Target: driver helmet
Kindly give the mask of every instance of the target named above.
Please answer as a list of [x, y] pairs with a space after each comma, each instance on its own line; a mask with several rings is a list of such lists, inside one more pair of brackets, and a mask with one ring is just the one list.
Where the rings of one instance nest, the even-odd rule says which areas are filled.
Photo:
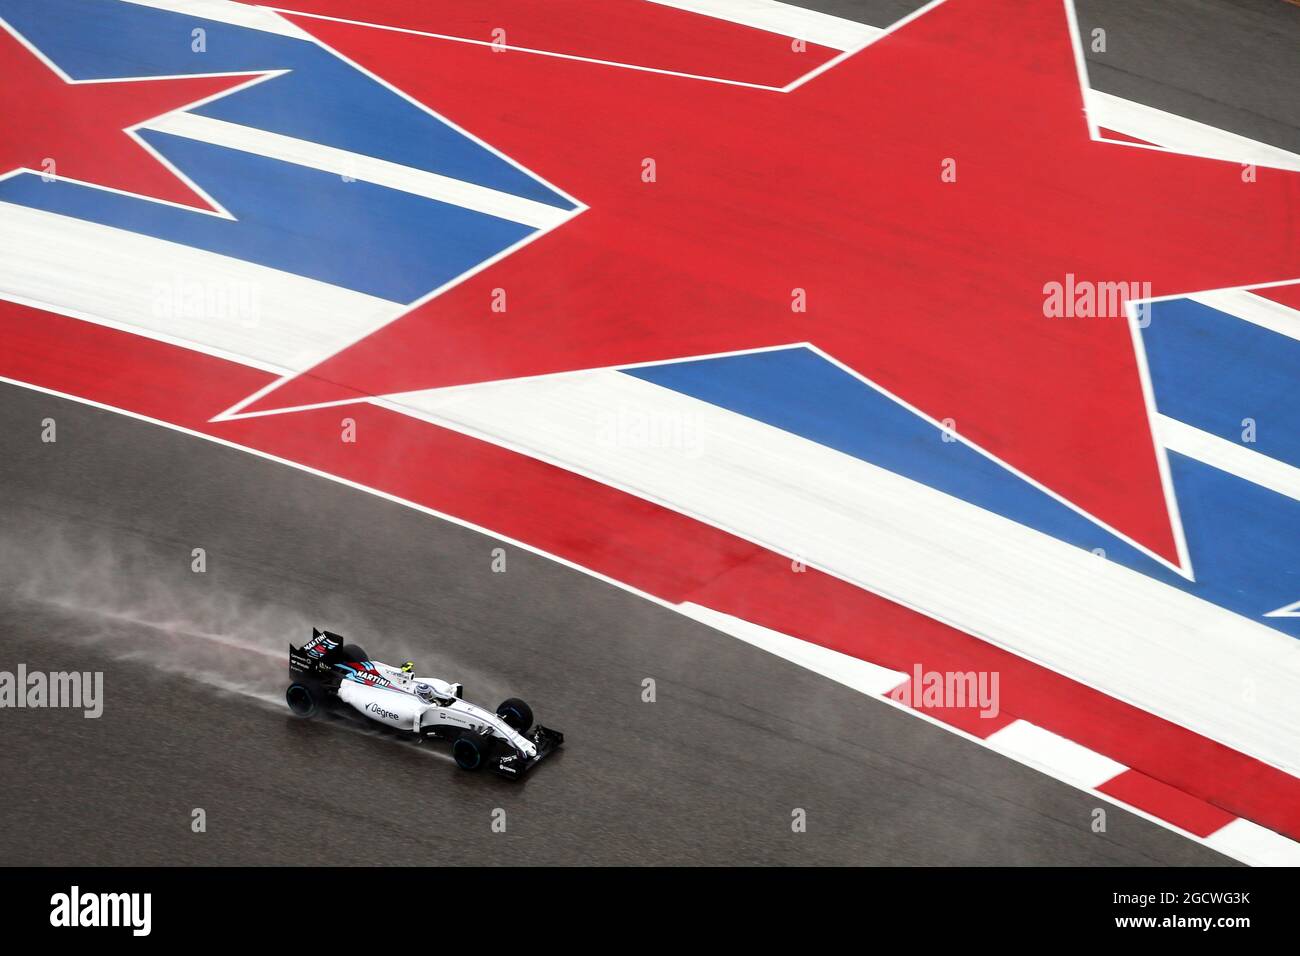
[[432, 703], [435, 697], [434, 688], [430, 684], [423, 682], [416, 683], [414, 691], [417, 697], [425, 702]]

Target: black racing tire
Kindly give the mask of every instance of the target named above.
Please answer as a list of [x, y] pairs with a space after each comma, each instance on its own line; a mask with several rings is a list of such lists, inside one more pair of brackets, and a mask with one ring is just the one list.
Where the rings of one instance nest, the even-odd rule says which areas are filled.
[[520, 734], [524, 734], [532, 726], [534, 719], [531, 709], [526, 702], [518, 698], [508, 698], [499, 705], [496, 711], [497, 716], [501, 717], [510, 727]]
[[337, 660], [341, 662], [359, 663], [368, 662], [370, 658], [366, 651], [357, 644], [345, 643], [340, 646], [336, 652], [338, 656]]
[[494, 749], [494, 738], [470, 733], [464, 733], [453, 741], [452, 748], [452, 755], [459, 768], [468, 771], [476, 771], [481, 769], [488, 763]]
[[356, 644], [344, 643], [328, 652], [323, 660], [326, 665], [331, 668], [339, 664], [352, 663], [362, 663], [371, 660], [363, 648]]
[[322, 701], [320, 688], [304, 682], [295, 682], [286, 689], [286, 701], [291, 711], [295, 716], [305, 719], [313, 718], [320, 713]]

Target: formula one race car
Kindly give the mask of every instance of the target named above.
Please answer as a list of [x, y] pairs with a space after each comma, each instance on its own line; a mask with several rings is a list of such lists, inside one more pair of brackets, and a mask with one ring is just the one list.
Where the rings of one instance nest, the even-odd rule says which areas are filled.
[[463, 700], [463, 685], [415, 675], [410, 661], [397, 668], [371, 659], [365, 651], [332, 632], [313, 629], [312, 639], [301, 647], [289, 646], [289, 668], [292, 682], [285, 693], [291, 712], [305, 719], [332, 710], [356, 711], [371, 720], [418, 739], [434, 738], [451, 741], [453, 758], [462, 769], [475, 770], [487, 767], [506, 777], [518, 779], [564, 742], [562, 733], [534, 724], [531, 708], [519, 698], [508, 698], [493, 712]]

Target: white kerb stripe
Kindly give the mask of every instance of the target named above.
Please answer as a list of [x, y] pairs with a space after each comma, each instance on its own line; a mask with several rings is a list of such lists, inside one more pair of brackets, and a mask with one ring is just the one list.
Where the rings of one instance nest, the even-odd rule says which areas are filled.
[[550, 228], [571, 217], [574, 212], [471, 183], [379, 159], [262, 130], [190, 113], [179, 112], [166, 115], [148, 124], [149, 129], [238, 150], [386, 187], [465, 208], [536, 228]]
[[1296, 500], [1300, 501], [1300, 469], [1172, 418], [1162, 415], [1157, 418], [1158, 437], [1166, 448]]
[[1074, 742], [1023, 720], [1017, 720], [984, 739], [987, 746], [1018, 761], [1042, 770], [1054, 777], [1088, 789], [1095, 789], [1129, 768], [1124, 765]]
[[1300, 844], [1286, 837], [1243, 818], [1237, 818], [1205, 839], [1206, 845], [1234, 858], [1255, 866], [1300, 866]]
[[869, 696], [882, 696], [907, 681], [907, 675], [767, 628], [722, 612], [690, 602], [676, 606], [681, 613], [752, 645]]
[[1185, 297], [1206, 306], [1232, 315], [1281, 335], [1300, 341], [1300, 312], [1283, 304], [1245, 290], [1222, 290], [1190, 294]]
[[805, 9], [772, 0], [650, 0], [655, 3], [807, 41], [818, 45], [840, 50], [857, 48], [881, 34], [881, 29], [812, 10]]
[[1092, 89], [1086, 91], [1089, 114], [1098, 125], [1175, 151], [1234, 162], [1245, 163], [1290, 170], [1300, 170], [1300, 155], [1170, 113]]
[[405, 310], [403, 305], [245, 261], [103, 225], [8, 203], [0, 203], [0, 296], [213, 354], [236, 358], [258, 367], [302, 372]]

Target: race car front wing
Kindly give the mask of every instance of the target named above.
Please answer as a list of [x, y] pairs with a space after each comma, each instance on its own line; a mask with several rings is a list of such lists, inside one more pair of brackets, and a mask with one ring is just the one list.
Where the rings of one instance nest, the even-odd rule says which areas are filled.
[[560, 732], [538, 724], [527, 737], [536, 746], [537, 752], [535, 757], [527, 758], [521, 752], [513, 750], [501, 757], [493, 768], [498, 773], [508, 778], [515, 779], [520, 778], [563, 744], [565, 736]]

